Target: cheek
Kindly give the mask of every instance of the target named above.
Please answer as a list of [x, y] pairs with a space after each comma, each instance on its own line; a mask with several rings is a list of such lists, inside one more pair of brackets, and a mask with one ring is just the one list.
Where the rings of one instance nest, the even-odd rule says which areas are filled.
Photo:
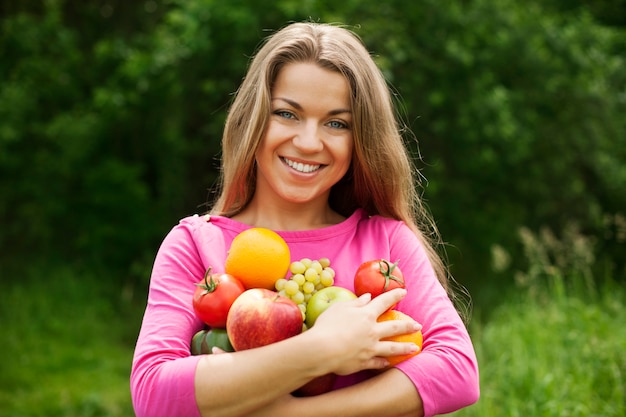
[[346, 141], [337, 153], [337, 157], [341, 159], [343, 165], [345, 165], [346, 171], [350, 164], [352, 159], [353, 149], [354, 148], [352, 138]]
[[284, 127], [277, 123], [270, 122], [268, 125], [259, 145], [258, 152], [268, 151], [272, 151], [279, 146], [284, 142], [286, 137], [288, 137], [288, 133]]
[[271, 153], [272, 149], [276, 146], [273, 139], [275, 136], [272, 131], [272, 129], [268, 128], [265, 133], [261, 139], [260, 143], [258, 145], [255, 155], [256, 158], [263, 158], [267, 153]]

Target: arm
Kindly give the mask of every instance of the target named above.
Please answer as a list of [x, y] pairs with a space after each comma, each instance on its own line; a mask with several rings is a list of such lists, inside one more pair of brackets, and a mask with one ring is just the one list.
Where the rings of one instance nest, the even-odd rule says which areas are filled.
[[289, 416], [296, 415], [300, 417], [340, 416], [345, 417], [371, 416], [384, 417], [423, 417], [421, 399], [412, 382], [401, 372], [396, 369], [390, 369], [372, 378], [366, 380], [358, 384], [317, 396], [304, 398], [284, 397], [269, 406], [250, 415], [256, 417]]
[[200, 357], [190, 355], [190, 341], [194, 333], [204, 326], [196, 317], [192, 305], [192, 297], [195, 285], [203, 275], [204, 267], [193, 239], [194, 229], [192, 220], [185, 219], [166, 236], [156, 256], [151, 277], [146, 309], [136, 345], [133, 359], [130, 382], [132, 400], [136, 416], [169, 416], [176, 415], [193, 417], [199, 415], [193, 394], [194, 386], [193, 376]]
[[424, 340], [423, 351], [418, 355], [396, 366], [411, 380], [422, 396], [425, 416], [449, 413], [476, 402], [479, 396], [479, 383], [477, 361], [470, 337], [465, 326], [443, 288], [438, 281], [422, 246], [412, 232], [406, 226], [397, 229], [392, 239], [391, 256], [393, 260], [400, 260], [399, 265], [404, 273], [408, 294], [398, 305], [397, 309], [406, 313], [421, 323]]

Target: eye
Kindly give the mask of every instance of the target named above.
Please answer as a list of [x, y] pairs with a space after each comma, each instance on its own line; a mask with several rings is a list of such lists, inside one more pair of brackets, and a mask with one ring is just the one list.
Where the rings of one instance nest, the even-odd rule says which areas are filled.
[[296, 118], [295, 114], [289, 111], [285, 110], [277, 110], [272, 113], [282, 118], [289, 119], [294, 119]]
[[337, 129], [345, 129], [349, 128], [349, 125], [346, 123], [342, 121], [337, 120], [333, 120], [329, 122], [328, 121], [327, 125], [332, 128]]

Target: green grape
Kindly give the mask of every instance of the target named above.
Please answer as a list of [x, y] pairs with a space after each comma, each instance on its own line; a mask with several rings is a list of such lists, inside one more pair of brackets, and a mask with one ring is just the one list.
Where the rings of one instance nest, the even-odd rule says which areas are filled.
[[315, 290], [315, 284], [312, 282], [308, 281], [304, 283], [302, 287], [302, 290], [305, 295], [308, 294], [312, 294]]
[[309, 268], [305, 271], [304, 276], [306, 281], [309, 282], [313, 282], [314, 284], [316, 283], [315, 281], [319, 279], [319, 275], [317, 271], [316, 270], [312, 268]]
[[296, 282], [300, 287], [304, 284], [305, 280], [305, 278], [303, 274], [301, 273], [297, 273], [293, 275], [292, 274], [291, 281], [292, 281]]
[[334, 278], [332, 273], [326, 268], [320, 274], [320, 282], [324, 287], [328, 287], [333, 285], [334, 283]]
[[326, 287], [320, 282], [321, 283], [316, 284], [315, 287], [315, 292], [320, 290]]
[[308, 293], [304, 293], [304, 302], [307, 303], [308, 303], [308, 302], [312, 296], [314, 294]]
[[291, 296], [291, 300], [295, 302], [296, 304], [300, 304], [304, 302], [304, 294], [302, 291], [298, 290], [296, 293]]
[[332, 278], [334, 279], [335, 275], [335, 273], [334, 269], [329, 266], [327, 267], [325, 267], [324, 270], [331, 274]]
[[306, 269], [306, 267], [303, 262], [299, 261], [293, 261], [290, 266], [290, 270], [294, 275], [297, 274], [303, 274]]
[[320, 284], [321, 280], [321, 278], [319, 274], [317, 274], [314, 281], [313, 282], [317, 287]]
[[302, 303], [297, 304], [299, 309], [301, 313], [303, 322], [305, 321], [306, 317], [306, 305], [304, 302]]
[[297, 305], [299, 306], [298, 307], [303, 314], [307, 313], [306, 312], [306, 303], [301, 303]]
[[316, 260], [314, 261], [312, 261], [310, 267], [308, 267], [313, 269], [319, 274], [322, 272], [323, 268], [320, 262]]
[[288, 280], [284, 285], [284, 289], [285, 293], [289, 296], [294, 296], [298, 291], [299, 293], [300, 287], [297, 282], [290, 280]]
[[322, 258], [318, 260], [320, 261], [319, 262], [323, 268], [328, 268], [330, 266], [330, 262], [329, 258]]
[[309, 268], [311, 264], [312, 260], [309, 258], [303, 258], [299, 261], [306, 266], [305, 267], [305, 268]]
[[284, 289], [287, 281], [285, 278], [279, 278], [275, 283], [275, 289], [278, 291], [280, 291]]

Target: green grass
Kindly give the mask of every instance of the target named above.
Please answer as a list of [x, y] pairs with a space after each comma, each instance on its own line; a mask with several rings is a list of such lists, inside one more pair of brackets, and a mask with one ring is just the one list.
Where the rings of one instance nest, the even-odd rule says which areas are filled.
[[[139, 325], [145, 294], [137, 293], [135, 303], [121, 302], [121, 289], [93, 275], [85, 276], [66, 268], [45, 269], [33, 267], [14, 283], [0, 282], [0, 305], [2, 360], [0, 367], [0, 417], [62, 416], [66, 417], [133, 416], [128, 383], [133, 348]], [[484, 320], [476, 314], [470, 327], [480, 364], [481, 398], [477, 404], [453, 414], [457, 417], [555, 416], [608, 417], [626, 415], [626, 306], [626, 290], [614, 284], [609, 289], [590, 295], [579, 289], [567, 292], [562, 286], [539, 286], [508, 297]], [[127, 306], [119, 313], [114, 306]]]
[[133, 416], [129, 392], [129, 377], [133, 346], [140, 319], [140, 308], [126, 309], [121, 313], [114, 308], [114, 296], [106, 289], [107, 285], [93, 276], [82, 276], [70, 270], [46, 270], [42, 268], [36, 272], [28, 272], [15, 283], [1, 282], [0, 287], [0, 314], [2, 325], [0, 340], [3, 352], [0, 369], [0, 416], [15, 417], [46, 416], [82, 417], [111, 416]]
[[481, 386], [481, 397], [478, 403], [454, 414], [455, 417], [482, 416], [514, 417], [521, 416], [545, 416], [616, 417], [626, 415], [626, 333], [623, 328], [626, 321], [625, 290], [613, 284], [600, 295], [567, 294], [561, 286], [555, 289], [543, 289], [538, 296], [524, 295], [505, 303], [494, 312], [486, 324], [474, 323], [471, 331], [479, 359]]

